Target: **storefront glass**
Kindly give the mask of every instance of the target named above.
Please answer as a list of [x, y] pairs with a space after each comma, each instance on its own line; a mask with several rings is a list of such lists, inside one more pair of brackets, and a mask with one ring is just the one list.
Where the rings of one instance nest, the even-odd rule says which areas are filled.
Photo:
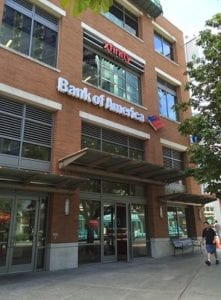
[[79, 207], [79, 227], [78, 231], [79, 249], [79, 263], [101, 262], [101, 230], [100, 226], [101, 210], [101, 204], [99, 201], [81, 200]]
[[18, 193], [12, 196], [1, 194], [0, 197], [0, 273], [32, 271], [44, 269], [45, 265], [46, 230], [47, 208], [47, 196], [43, 197], [36, 195], [20, 194]]
[[172, 238], [182, 238], [187, 237], [187, 228], [186, 219], [185, 208], [183, 207], [168, 207], [167, 212], [168, 219], [168, 223], [169, 237]]
[[147, 254], [146, 228], [145, 217], [145, 207], [144, 205], [132, 204], [131, 207], [131, 217], [130, 215], [131, 221], [131, 227], [132, 247], [132, 254], [134, 258], [137, 257], [146, 256]]

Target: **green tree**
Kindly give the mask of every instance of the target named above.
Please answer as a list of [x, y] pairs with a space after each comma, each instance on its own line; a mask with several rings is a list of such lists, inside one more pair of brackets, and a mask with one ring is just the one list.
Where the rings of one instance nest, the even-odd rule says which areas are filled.
[[[187, 169], [188, 174], [194, 177], [198, 183], [205, 184], [207, 192], [213, 194], [220, 198], [221, 196], [221, 13], [218, 13], [206, 22], [205, 30], [201, 31], [197, 40], [197, 45], [202, 48], [204, 54], [204, 58], [197, 58], [187, 64], [188, 83], [186, 85], [186, 89], [190, 91], [191, 98], [187, 104], [197, 112], [180, 124], [179, 130], [184, 135], [190, 135], [198, 137], [198, 141], [190, 145], [188, 149], [189, 159], [196, 167]], [[180, 106], [179, 109], [185, 109]]]
[[71, 13], [75, 16], [78, 15], [84, 11], [88, 8], [89, 8], [96, 12], [100, 12], [101, 10], [105, 12], [107, 12], [112, 4], [113, 4], [113, 0], [60, 0], [61, 6], [66, 9], [70, 9]]

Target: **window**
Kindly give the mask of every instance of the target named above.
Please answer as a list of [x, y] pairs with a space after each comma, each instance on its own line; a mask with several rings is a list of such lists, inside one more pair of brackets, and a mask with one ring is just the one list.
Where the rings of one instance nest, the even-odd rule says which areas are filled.
[[85, 200], [81, 200], [79, 207], [79, 215], [78, 236], [79, 246], [78, 248], [79, 264], [87, 263], [92, 262], [100, 262], [101, 258], [100, 241], [101, 243], [101, 203], [98, 201]]
[[130, 215], [131, 222], [132, 246], [133, 257], [139, 257], [146, 256], [147, 254], [147, 243], [146, 238], [147, 240], [146, 223], [145, 221], [146, 217], [146, 209], [144, 205], [136, 204], [131, 204], [131, 208]]
[[103, 89], [111, 93], [132, 103], [139, 104], [141, 103], [140, 90], [140, 76], [136, 73], [129, 69], [116, 63], [106, 59], [103, 56], [88, 48], [84, 47], [83, 54], [83, 80], [93, 85]]
[[109, 12], [105, 13], [104, 15], [114, 23], [123, 28], [132, 34], [138, 36], [138, 17], [134, 15], [129, 11], [123, 7], [123, 6], [118, 3], [114, 1], [113, 5], [110, 8]]
[[184, 166], [183, 157], [183, 153], [169, 148], [163, 147], [163, 154], [164, 166], [167, 168], [175, 168], [181, 170], [183, 170]]
[[82, 123], [82, 136], [81, 147], [83, 148], [87, 147], [92, 149], [96, 149], [102, 151], [114, 154], [121, 155], [133, 159], [144, 160], [144, 141], [139, 139], [122, 134], [108, 129], [98, 127], [94, 125], [87, 123]]
[[165, 39], [165, 38], [157, 33], [154, 33], [154, 47], [155, 51], [156, 51], [166, 57], [172, 60], [174, 60], [173, 55], [173, 47], [171, 43], [166, 40]]
[[102, 180], [98, 179], [90, 179], [90, 180], [83, 183], [81, 185], [80, 190], [86, 192], [102, 193], [115, 194], [125, 196], [129, 196], [144, 197], [145, 193], [145, 189], [144, 185], [124, 183], [115, 181], [116, 182]]
[[168, 225], [169, 233], [169, 237], [174, 238], [186, 238], [187, 236], [187, 230], [186, 217], [185, 208], [179, 207], [168, 207], [167, 209]]
[[55, 17], [26, 1], [22, 0], [6, 0], [5, 3], [1, 28], [0, 37], [0, 43], [5, 46], [32, 57], [49, 65], [55, 67], [57, 60], [57, 51], [58, 29], [58, 21]]
[[163, 80], [158, 78], [158, 94], [160, 110], [160, 114], [163, 116], [175, 121], [179, 121], [178, 113], [175, 110], [174, 106], [177, 102], [177, 94], [176, 87]]
[[50, 162], [51, 156], [51, 144], [53, 120], [53, 115], [46, 111], [24, 104], [14, 102], [0, 96], [0, 124], [1, 122], [0, 131], [0, 160], [1, 164], [7, 164], [7, 158], [11, 165], [11, 163], [14, 156], [15, 161], [21, 168], [22, 160], [25, 158], [30, 160], [30, 168], [32, 168], [34, 160], [41, 162]]

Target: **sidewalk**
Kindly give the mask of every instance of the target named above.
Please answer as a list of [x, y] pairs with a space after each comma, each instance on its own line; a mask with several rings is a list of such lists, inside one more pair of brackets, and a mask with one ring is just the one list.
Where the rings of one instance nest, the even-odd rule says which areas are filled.
[[[213, 263], [209, 268], [205, 263], [205, 256], [196, 251], [194, 254], [190, 253], [182, 255], [172, 256], [158, 259], [148, 258], [140, 258], [131, 263], [120, 262], [114, 263], [84, 265], [76, 269], [52, 272], [27, 273], [21, 274], [0, 276], [0, 300], [107, 300], [130, 300], [134, 299], [139, 300], [176, 300], [180, 299], [185, 300], [216, 300], [221, 299], [221, 265], [216, 265]], [[219, 252], [219, 258], [221, 253]]]

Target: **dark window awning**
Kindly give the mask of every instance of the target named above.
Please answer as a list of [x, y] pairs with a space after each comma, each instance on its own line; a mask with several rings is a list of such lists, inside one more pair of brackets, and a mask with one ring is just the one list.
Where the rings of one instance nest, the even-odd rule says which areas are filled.
[[4, 167], [0, 167], [0, 188], [20, 189], [32, 191], [50, 192], [65, 193], [70, 193], [78, 187], [82, 182], [87, 179], [72, 176], [58, 175], [47, 173], [18, 169]]
[[152, 164], [145, 161], [141, 161], [132, 159], [118, 155], [100, 151], [92, 149], [85, 148], [77, 152], [67, 156], [59, 160], [59, 169], [72, 170], [76, 172], [101, 176], [104, 178], [107, 178], [127, 180], [131, 182], [136, 182], [151, 183], [160, 185], [164, 185], [168, 183], [176, 181], [184, 177], [184, 172], [177, 169], [172, 169], [157, 165]]
[[164, 195], [159, 197], [160, 200], [164, 202], [170, 202], [184, 204], [189, 205], [202, 206], [206, 204], [211, 202], [216, 201], [216, 198], [210, 195], [203, 194], [199, 194], [181, 193], [171, 193], [173, 194]]

